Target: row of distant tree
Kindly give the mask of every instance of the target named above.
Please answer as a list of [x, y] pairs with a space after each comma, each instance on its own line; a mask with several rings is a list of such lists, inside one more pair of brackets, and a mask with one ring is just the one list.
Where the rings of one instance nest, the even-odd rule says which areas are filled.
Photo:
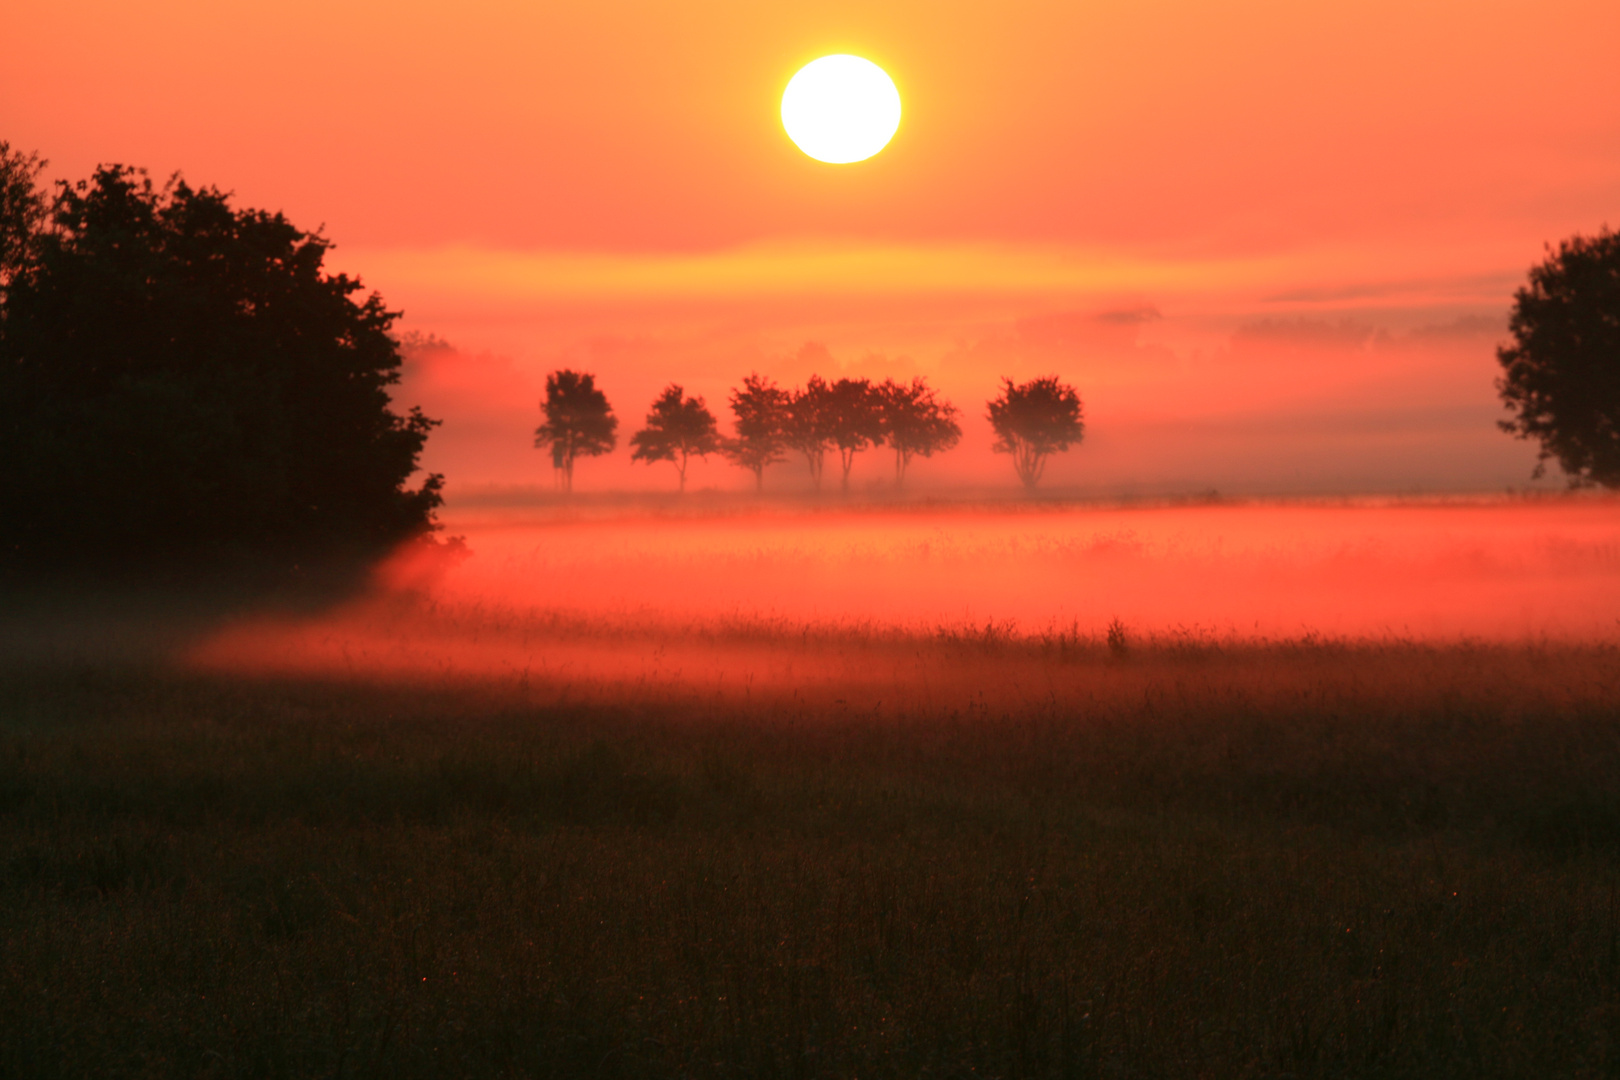
[[[893, 451], [896, 485], [903, 484], [910, 462], [952, 449], [960, 442], [959, 410], [919, 376], [908, 382], [812, 376], [802, 388], [788, 389], [753, 373], [729, 394], [734, 433], [727, 437], [702, 397], [689, 396], [679, 384], [670, 384], [651, 405], [642, 428], [631, 436], [632, 461], [673, 463], [683, 492], [690, 459], [717, 454], [753, 473], [759, 490], [767, 467], [801, 454], [818, 491], [828, 458], [836, 454], [845, 491], [856, 455], [883, 446]], [[1076, 390], [1052, 375], [1019, 384], [1004, 378], [1000, 394], [987, 405], [996, 438], [991, 449], [1011, 455], [1017, 475], [1028, 488], [1035, 488], [1050, 457], [1080, 443], [1084, 433], [1082, 402]], [[605, 454], [616, 448], [618, 420], [592, 374], [563, 369], [549, 374], [535, 446], [550, 451], [559, 486], [570, 491], [576, 459]]]

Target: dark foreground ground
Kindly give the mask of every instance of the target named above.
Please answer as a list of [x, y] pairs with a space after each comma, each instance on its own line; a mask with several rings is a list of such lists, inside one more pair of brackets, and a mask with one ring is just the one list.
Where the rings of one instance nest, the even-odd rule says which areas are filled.
[[[542, 688], [394, 687], [200, 677], [135, 666], [57, 664], [0, 674], [0, 1076], [757, 1077], [1387, 1077], [1598, 1076], [1620, 1070], [1620, 654], [1606, 649], [1391, 646], [1137, 649], [1121, 659], [1099, 645], [1052, 658], [1098, 688], [1012, 709], [859, 703], [562, 700]], [[993, 671], [998, 656], [959, 642], [926, 644]]]

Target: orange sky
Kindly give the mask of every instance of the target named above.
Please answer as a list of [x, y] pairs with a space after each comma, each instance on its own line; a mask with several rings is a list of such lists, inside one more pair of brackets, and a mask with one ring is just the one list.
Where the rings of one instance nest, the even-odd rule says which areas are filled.
[[[1057, 475], [1070, 482], [1311, 489], [1522, 484], [1533, 454], [1493, 431], [1492, 352], [1514, 286], [1547, 240], [1620, 222], [1620, 6], [1608, 0], [1539, 3], [1359, 2], [855, 3], [380, 3], [331, 0], [251, 4], [54, 2], [7, 5], [8, 64], [0, 66], [0, 137], [50, 157], [55, 176], [81, 176], [98, 161], [126, 161], [220, 185], [335, 238], [334, 266], [357, 273], [407, 313], [406, 326], [447, 336], [460, 350], [409, 388], [446, 423], [434, 462], [464, 484], [544, 479], [529, 444], [535, 381], [559, 361], [594, 365], [630, 426], [661, 383], [677, 378], [718, 399], [750, 366], [798, 379], [791, 357], [813, 340], [843, 363], [930, 373], [976, 418], [999, 376], [1054, 370], [1076, 380], [1090, 405], [1092, 439]], [[788, 144], [775, 115], [781, 87], [802, 62], [832, 51], [859, 52], [886, 67], [900, 88], [907, 112], [892, 146], [860, 166], [820, 166]], [[667, 480], [619, 461], [597, 469], [601, 484]], [[999, 476], [972, 427], [960, 467]], [[717, 466], [707, 483], [743, 482]]]

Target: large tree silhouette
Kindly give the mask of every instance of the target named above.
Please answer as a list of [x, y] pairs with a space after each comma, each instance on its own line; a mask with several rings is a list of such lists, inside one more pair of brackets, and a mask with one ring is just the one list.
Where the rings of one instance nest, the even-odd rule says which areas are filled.
[[1012, 454], [1017, 475], [1027, 488], [1033, 490], [1040, 479], [1049, 455], [1065, 451], [1083, 438], [1082, 404], [1077, 392], [1054, 376], [1044, 376], [1019, 385], [1004, 377], [1002, 393], [988, 404], [988, 415], [997, 439], [992, 448], [995, 452]]
[[695, 398], [684, 395], [683, 387], [673, 384], [665, 389], [649, 410], [644, 428], [631, 437], [632, 459], [648, 462], [669, 461], [676, 465], [680, 489], [683, 493], [689, 456], [705, 456], [722, 448], [714, 417], [701, 397]]
[[789, 447], [804, 454], [816, 489], [820, 490], [826, 453], [834, 444], [834, 408], [831, 388], [820, 375], [811, 375], [803, 389], [793, 392], [789, 402], [786, 431], [786, 442]]
[[756, 373], [745, 377], [742, 387], [731, 390], [729, 401], [734, 417], [735, 438], [723, 441], [722, 451], [734, 464], [751, 470], [756, 478], [756, 491], [763, 491], [763, 471], [771, 464], [785, 460], [783, 452], [787, 446], [792, 394]]
[[603, 455], [616, 447], [617, 420], [603, 393], [596, 388], [593, 375], [562, 369], [548, 375], [546, 382], [546, 397], [540, 405], [545, 419], [535, 432], [535, 448], [550, 449], [556, 477], [562, 489], [571, 493], [574, 464], [578, 457]]
[[840, 451], [841, 487], [847, 493], [852, 465], [856, 454], [883, 443], [884, 429], [880, 398], [868, 379], [841, 378], [829, 385], [827, 396], [828, 431], [833, 445]]
[[12, 278], [30, 262], [35, 252], [48, 209], [47, 202], [37, 183], [38, 177], [46, 163], [35, 154], [26, 155], [12, 150], [9, 143], [0, 140], [0, 304], [4, 301], [5, 292]]
[[918, 456], [925, 458], [952, 448], [959, 442], [962, 432], [957, 420], [958, 410], [950, 403], [939, 399], [935, 390], [920, 376], [906, 384], [887, 379], [875, 389], [884, 440], [895, 450], [895, 476], [897, 485], [903, 484], [911, 458]]
[[266, 211], [234, 208], [226, 194], [176, 179], [157, 189], [141, 170], [101, 166], [85, 183], [58, 186], [43, 229], [33, 180], [38, 161], [0, 150], [4, 301], [0, 313], [0, 461], [7, 473], [3, 551], [13, 559], [105, 566], [153, 559], [190, 560], [197, 554], [270, 554], [287, 564], [326, 553], [376, 549], [432, 528], [442, 480], [430, 475], [415, 490], [404, 487], [433, 424], [416, 409], [401, 417], [389, 407], [401, 357], [389, 330], [397, 317], [375, 293], [359, 301], [360, 281], [323, 269], [330, 242]]
[[1497, 357], [1505, 372], [1496, 384], [1506, 408], [1515, 415], [1499, 425], [1519, 438], [1540, 440], [1540, 453], [1535, 475], [1543, 475], [1547, 459], [1556, 460], [1574, 486], [1620, 487], [1620, 235], [1605, 228], [1593, 237], [1574, 236], [1530, 271], [1530, 284], [1517, 290], [1510, 328], [1514, 343], [1500, 348]]

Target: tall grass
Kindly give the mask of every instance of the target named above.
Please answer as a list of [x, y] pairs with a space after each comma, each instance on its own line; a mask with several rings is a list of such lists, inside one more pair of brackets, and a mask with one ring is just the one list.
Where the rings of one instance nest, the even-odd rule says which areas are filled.
[[809, 689], [782, 680], [766, 693], [656, 679], [641, 687], [477, 672], [411, 681], [192, 673], [106, 661], [5, 672], [0, 700], [0, 1076], [961, 1076], [1587, 1076], [1620, 1070], [1620, 653], [1609, 647], [1128, 638], [1120, 650], [1077, 634], [1011, 635], [994, 626], [926, 637], [799, 641]]

